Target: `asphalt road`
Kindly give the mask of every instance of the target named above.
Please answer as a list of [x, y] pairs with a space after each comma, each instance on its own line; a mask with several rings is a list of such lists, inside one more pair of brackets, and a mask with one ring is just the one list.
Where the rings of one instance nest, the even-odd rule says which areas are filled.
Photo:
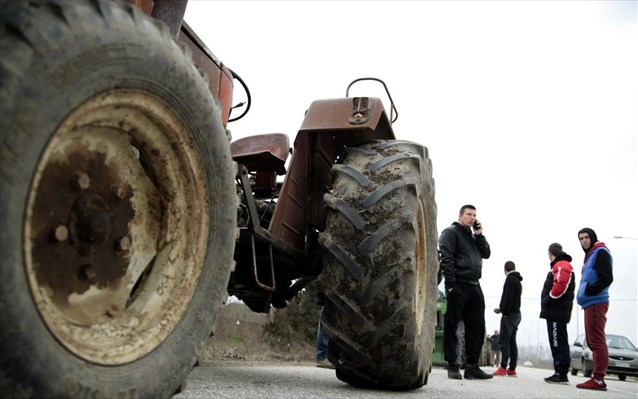
[[[382, 391], [358, 389], [340, 381], [336, 378], [334, 370], [317, 368], [314, 364], [302, 363], [273, 363], [216, 361], [203, 364], [193, 370], [187, 381], [185, 390], [172, 398], [174, 399], [227, 398], [250, 398], [267, 399], [282, 398], [309, 399], [313, 398], [356, 399], [385, 398], [425, 399], [442, 398], [446, 399], [463, 398], [501, 398], [505, 399], [522, 398], [564, 399], [571, 398], [585, 399], [594, 398], [621, 398], [638, 399], [638, 384], [636, 379], [629, 378], [625, 381], [620, 381], [614, 376], [609, 376], [607, 383], [608, 391], [593, 391], [578, 389], [574, 386], [587, 379], [581, 376], [569, 376], [571, 385], [554, 385], [545, 383], [543, 379], [552, 373], [547, 370], [523, 367], [518, 368], [519, 377], [496, 377], [486, 381], [448, 379], [446, 370], [439, 367], [433, 368], [427, 385], [419, 389], [406, 392]], [[494, 368], [485, 366], [484, 371], [493, 372]]]

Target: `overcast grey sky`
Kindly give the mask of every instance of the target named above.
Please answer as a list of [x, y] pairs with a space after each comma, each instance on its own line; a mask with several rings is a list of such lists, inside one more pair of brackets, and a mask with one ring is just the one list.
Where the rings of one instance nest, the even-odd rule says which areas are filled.
[[[484, 264], [482, 284], [486, 299], [486, 318], [488, 334], [498, 327], [499, 317], [490, 311], [498, 305], [504, 278], [502, 267], [505, 261], [513, 259], [524, 278], [523, 320], [519, 331], [519, 344], [548, 345], [544, 321], [539, 320], [539, 296], [549, 265], [547, 246], [558, 241], [572, 257], [578, 283], [584, 254], [576, 238], [578, 229], [591, 226], [608, 246], [614, 258], [615, 281], [612, 286], [607, 332], [625, 335], [638, 345], [637, 267], [638, 141], [638, 46], [636, 1], [509, 1], [351, 1], [257, 1], [189, 1], [185, 18], [214, 54], [247, 82], [254, 102], [247, 117], [229, 126], [235, 139], [249, 135], [274, 132], [288, 133], [292, 143], [308, 106], [315, 99], [343, 97], [348, 84], [357, 77], [372, 76], [386, 81], [400, 115], [394, 127], [398, 139], [415, 141], [429, 148], [435, 178], [439, 233], [456, 219], [461, 204], [475, 204], [493, 255]], [[576, 305], [569, 329], [570, 341], [584, 331], [582, 312]], [[377, 86], [364, 84], [352, 87], [350, 95], [385, 96]], [[236, 87], [237, 102], [242, 100], [240, 85]]]

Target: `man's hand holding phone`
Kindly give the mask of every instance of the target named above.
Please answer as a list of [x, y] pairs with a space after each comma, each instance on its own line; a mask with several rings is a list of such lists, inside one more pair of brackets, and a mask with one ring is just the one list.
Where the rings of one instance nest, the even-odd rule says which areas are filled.
[[478, 235], [482, 233], [482, 227], [481, 223], [477, 220], [476, 219], [473, 225], [474, 233], [476, 235]]

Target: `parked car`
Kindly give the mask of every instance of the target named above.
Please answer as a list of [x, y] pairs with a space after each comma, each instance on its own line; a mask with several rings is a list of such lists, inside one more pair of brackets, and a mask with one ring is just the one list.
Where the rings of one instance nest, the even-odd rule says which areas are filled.
[[[606, 334], [606, 338], [609, 355], [608, 374], [616, 374], [619, 380], [624, 381], [627, 375], [638, 376], [638, 350], [630, 340], [624, 336], [618, 335]], [[578, 371], [582, 371], [585, 377], [591, 377], [593, 369], [593, 360], [592, 353], [586, 342], [585, 335], [581, 333], [570, 348], [571, 362], [571, 375], [577, 375]]]

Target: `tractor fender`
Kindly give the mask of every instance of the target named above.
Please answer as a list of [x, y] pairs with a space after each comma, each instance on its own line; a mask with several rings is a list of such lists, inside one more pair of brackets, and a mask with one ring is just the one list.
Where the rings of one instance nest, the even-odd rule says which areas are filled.
[[380, 99], [373, 97], [354, 97], [350, 98], [342, 98], [313, 101], [306, 114], [298, 135], [308, 132], [315, 132], [330, 131], [344, 133], [352, 133], [353, 139], [362, 138], [366, 141], [374, 139], [396, 139], [391, 125]]
[[282, 188], [277, 207], [274, 213], [269, 230], [278, 238], [293, 245], [297, 250], [303, 250], [307, 242], [306, 235], [312, 227], [322, 230], [325, 219], [325, 212], [322, 199], [329, 184], [331, 167], [345, 148], [356, 146], [374, 140], [394, 140], [395, 136], [389, 119], [379, 98], [371, 97], [354, 97], [313, 101], [306, 114], [295, 140], [292, 158]]

